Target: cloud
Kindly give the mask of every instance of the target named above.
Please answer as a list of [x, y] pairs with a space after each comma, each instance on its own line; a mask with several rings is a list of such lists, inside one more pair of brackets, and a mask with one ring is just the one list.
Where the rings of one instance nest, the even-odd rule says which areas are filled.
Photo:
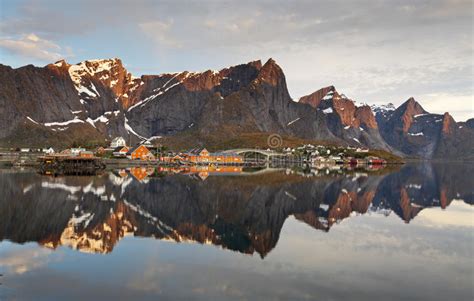
[[30, 248], [21, 248], [15, 245], [12, 245], [12, 250], [8, 250], [5, 252], [1, 253], [0, 260], [0, 265], [6, 268], [10, 273], [17, 274], [22, 274], [29, 271], [45, 266], [48, 262], [48, 258], [52, 251], [46, 249]]
[[170, 35], [170, 30], [173, 23], [172, 20], [167, 23], [159, 21], [154, 21], [142, 23], [139, 24], [140, 29], [152, 39], [159, 44], [173, 48], [179, 48], [183, 45], [175, 39]]
[[31, 34], [21, 36], [21, 37], [16, 39], [12, 38], [0, 38], [0, 48], [1, 48], [15, 55], [24, 57], [30, 59], [38, 60], [47, 62], [56, 61], [60, 59], [73, 56], [72, 50], [69, 48], [62, 49], [62, 47], [52, 41], [43, 39], [39, 37], [35, 34], [31, 33]]
[[[412, 96], [423, 102], [423, 96], [432, 93], [451, 95], [459, 94], [472, 95], [474, 43], [472, 28], [473, 17], [472, 0], [440, 0], [348, 1], [339, 0], [329, 1], [264, 1], [187, 1], [185, 6], [180, 1], [124, 0], [85, 0], [80, 3], [55, 0], [26, 0], [17, 6], [15, 13], [4, 16], [0, 22], [0, 33], [16, 37], [32, 31], [45, 40], [55, 41], [69, 39], [87, 49], [84, 53], [96, 58], [99, 54], [121, 52], [123, 61], [131, 65], [150, 68], [155, 64], [157, 72], [177, 71], [182, 69], [201, 70], [228, 66], [253, 60], [272, 57], [284, 68], [291, 95], [296, 98], [312, 92], [320, 87], [333, 84], [341, 91], [357, 100], [372, 103], [391, 102], [398, 104]], [[465, 100], [457, 110], [469, 111], [471, 107]], [[117, 50], [116, 41], [121, 41], [129, 46]], [[51, 53], [62, 53], [58, 50], [47, 49]]]

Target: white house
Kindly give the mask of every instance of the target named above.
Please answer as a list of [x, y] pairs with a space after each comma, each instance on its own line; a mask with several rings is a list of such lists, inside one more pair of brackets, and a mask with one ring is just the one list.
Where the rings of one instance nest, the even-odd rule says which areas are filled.
[[124, 138], [119, 136], [120, 137], [115, 137], [112, 141], [110, 145], [110, 148], [114, 149], [120, 146], [126, 146], [126, 142]]
[[42, 151], [43, 153], [50, 154], [54, 154], [55, 152], [53, 148], [51, 147], [47, 148], [43, 148]]
[[84, 152], [87, 150], [84, 148], [70, 148], [71, 154], [71, 155], [76, 156], [80, 156], [78, 155], [82, 152]]

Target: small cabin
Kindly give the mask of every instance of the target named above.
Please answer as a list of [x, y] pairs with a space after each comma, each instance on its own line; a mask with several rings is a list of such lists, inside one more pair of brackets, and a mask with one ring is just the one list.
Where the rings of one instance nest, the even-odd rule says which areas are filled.
[[82, 158], [92, 158], [94, 157], [94, 153], [90, 151], [82, 151], [79, 153], [79, 157]]
[[59, 153], [62, 155], [71, 155], [72, 154], [71, 149], [66, 149], [64, 150], [63, 150]]
[[84, 148], [71, 148], [70, 150], [70, 154], [73, 156], [79, 156], [81, 152], [85, 152], [87, 150]]
[[143, 145], [140, 145], [140, 146], [132, 148], [126, 154], [129, 159], [136, 160], [150, 161], [155, 159], [155, 157], [147, 147]]
[[48, 154], [50, 155], [55, 153], [54, 149], [51, 147], [47, 148], [43, 148], [42, 151], [43, 153]]
[[198, 164], [240, 164], [244, 162], [243, 157], [237, 154], [228, 152], [216, 153], [210, 153], [207, 149], [203, 148], [202, 149], [198, 148], [199, 149], [193, 149], [182, 155], [183, 160], [191, 163]]

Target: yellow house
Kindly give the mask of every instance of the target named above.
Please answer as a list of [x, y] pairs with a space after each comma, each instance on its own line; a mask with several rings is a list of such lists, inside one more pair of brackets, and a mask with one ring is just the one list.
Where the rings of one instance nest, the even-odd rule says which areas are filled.
[[195, 149], [191, 150], [186, 153], [182, 154], [183, 161], [195, 164], [242, 164], [244, 160], [243, 161], [243, 157], [234, 153], [211, 153], [205, 148], [200, 149]]
[[143, 145], [138, 146], [131, 149], [127, 152], [127, 157], [133, 160], [137, 160], [137, 159], [146, 161], [155, 160], [155, 157], [147, 147]]

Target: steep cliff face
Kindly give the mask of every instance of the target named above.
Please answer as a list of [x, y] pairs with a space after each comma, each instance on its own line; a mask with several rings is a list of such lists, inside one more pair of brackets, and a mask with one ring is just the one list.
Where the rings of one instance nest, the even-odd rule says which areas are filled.
[[[266, 135], [272, 133], [309, 140], [324, 140], [341, 144], [381, 149], [401, 154], [431, 158], [436, 156], [465, 155], [469, 151], [462, 151], [463, 142], [459, 135], [472, 135], [472, 126], [468, 122], [460, 124], [439, 115], [429, 114], [412, 98], [396, 109], [375, 109], [365, 105], [357, 105], [354, 101], [339, 93], [334, 86], [325, 87], [294, 102], [289, 95], [284, 72], [272, 58], [266, 62], [256, 61], [223, 69], [219, 71], [189, 72], [133, 77], [123, 65], [119, 58], [86, 61], [73, 65], [61, 61], [39, 68], [30, 65], [15, 69], [0, 64], [0, 142], [2, 146], [35, 146], [42, 147], [48, 145], [66, 146], [74, 142], [100, 144], [118, 135], [132, 138], [133, 142], [161, 137], [183, 137], [198, 145], [203, 139], [210, 144], [227, 139], [237, 139], [246, 135], [258, 133]], [[450, 152], [449, 147], [457, 147], [458, 151]]]
[[443, 115], [437, 114], [432, 114], [423, 109], [421, 105], [412, 98], [411, 98], [397, 108], [390, 110], [378, 110], [376, 117], [380, 130], [382, 136], [387, 143], [394, 148], [399, 150], [406, 155], [425, 158], [462, 159], [468, 159], [473, 158], [474, 146], [472, 140], [474, 131], [463, 123], [456, 123], [454, 119], [447, 113]]
[[353, 145], [358, 146], [364, 145], [368, 147], [393, 151], [385, 142], [380, 135], [375, 117], [370, 107], [366, 105], [356, 106], [355, 102], [344, 95], [339, 93], [334, 86], [329, 86], [321, 89], [307, 96], [303, 96], [297, 102], [307, 104], [326, 115], [328, 120], [328, 127], [332, 134], [342, 140], [348, 142]]

